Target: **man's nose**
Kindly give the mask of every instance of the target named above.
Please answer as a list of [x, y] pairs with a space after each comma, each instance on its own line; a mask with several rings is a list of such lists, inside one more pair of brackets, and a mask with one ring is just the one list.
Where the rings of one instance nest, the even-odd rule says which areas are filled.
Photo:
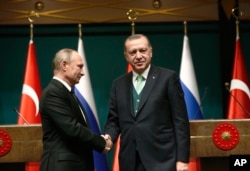
[[142, 52], [138, 51], [136, 53], [136, 58], [141, 58], [141, 53]]
[[84, 76], [85, 74], [83, 67], [81, 70], [81, 75]]

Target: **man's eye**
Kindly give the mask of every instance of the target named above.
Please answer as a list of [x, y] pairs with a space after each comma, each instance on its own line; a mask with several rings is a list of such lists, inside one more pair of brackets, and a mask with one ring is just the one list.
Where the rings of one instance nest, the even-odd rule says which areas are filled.
[[140, 49], [140, 52], [143, 53], [147, 51], [147, 49]]
[[134, 51], [129, 52], [130, 55], [132, 55], [136, 54], [137, 51], [136, 50]]

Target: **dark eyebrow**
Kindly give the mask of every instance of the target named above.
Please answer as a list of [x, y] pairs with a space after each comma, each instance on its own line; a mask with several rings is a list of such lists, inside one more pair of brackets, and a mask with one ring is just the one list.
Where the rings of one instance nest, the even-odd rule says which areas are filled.
[[144, 52], [148, 50], [148, 48], [146, 47], [144, 48], [134, 49], [130, 51], [127, 52], [132, 53], [136, 53], [137, 51], [142, 52]]

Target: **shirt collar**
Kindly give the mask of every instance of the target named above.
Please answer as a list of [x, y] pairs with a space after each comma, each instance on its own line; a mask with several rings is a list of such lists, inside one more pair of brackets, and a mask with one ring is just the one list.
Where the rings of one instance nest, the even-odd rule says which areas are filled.
[[[145, 79], [146, 80], [148, 76], [148, 75], [151, 65], [150, 64], [142, 74], [139, 75], [142, 75]], [[134, 71], [133, 72], [133, 80], [137, 79], [136, 78], [139, 74]]]
[[55, 76], [53, 76], [53, 79], [57, 80], [63, 84], [69, 91], [70, 93], [72, 88], [67, 82], [66, 82], [63, 80]]

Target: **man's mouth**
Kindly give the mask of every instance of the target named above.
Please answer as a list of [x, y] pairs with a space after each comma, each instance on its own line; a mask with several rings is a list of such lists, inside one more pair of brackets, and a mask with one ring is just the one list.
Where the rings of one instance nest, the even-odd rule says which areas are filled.
[[141, 61], [139, 62], [134, 63], [137, 65], [142, 65], [144, 63]]

